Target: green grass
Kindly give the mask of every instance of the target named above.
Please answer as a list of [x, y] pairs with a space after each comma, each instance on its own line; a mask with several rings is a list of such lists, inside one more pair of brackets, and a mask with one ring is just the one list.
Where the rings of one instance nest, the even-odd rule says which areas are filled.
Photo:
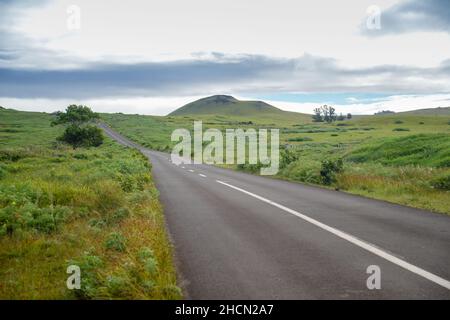
[[450, 167], [450, 133], [434, 134], [423, 134], [412, 135], [396, 138], [386, 138], [375, 141], [352, 152], [347, 158], [349, 161], [361, 163], [368, 162], [377, 162], [385, 165], [406, 166], [408, 165], [430, 167], [437, 167], [441, 168]]
[[[222, 130], [229, 128], [280, 128], [280, 144], [297, 154], [298, 159], [289, 164], [279, 172], [278, 178], [313, 184], [321, 184], [320, 169], [322, 160], [344, 158], [344, 171], [338, 175], [336, 183], [331, 186], [347, 192], [444, 213], [450, 213], [450, 197], [447, 190], [439, 189], [435, 181], [445, 178], [449, 174], [450, 116], [445, 108], [436, 112], [430, 109], [426, 112], [393, 114], [372, 116], [355, 116], [350, 120], [339, 121], [331, 124], [311, 122], [311, 117], [303, 114], [283, 113], [275, 116], [262, 113], [249, 116], [223, 115], [193, 115], [160, 117], [117, 114], [103, 114], [102, 118], [118, 131], [141, 144], [158, 150], [169, 151], [173, 145], [169, 138], [174, 129], [181, 128], [192, 130], [194, 120], [203, 120], [203, 129], [216, 128]], [[235, 169], [255, 170], [256, 166], [226, 166]], [[393, 130], [401, 127], [400, 131]]]
[[[50, 126], [50, 116], [46, 114], [0, 110], [0, 128], [5, 129], [15, 128], [15, 132], [3, 130], [0, 134], [0, 299], [181, 299], [172, 258], [172, 249], [166, 233], [164, 219], [156, 188], [153, 183], [147, 159], [136, 151], [123, 147], [108, 139], [101, 147], [77, 150], [53, 142], [62, 129]], [[82, 290], [67, 290], [66, 285], [66, 267], [74, 263], [81, 267]], [[142, 251], [150, 251], [152, 256], [142, 260]]]

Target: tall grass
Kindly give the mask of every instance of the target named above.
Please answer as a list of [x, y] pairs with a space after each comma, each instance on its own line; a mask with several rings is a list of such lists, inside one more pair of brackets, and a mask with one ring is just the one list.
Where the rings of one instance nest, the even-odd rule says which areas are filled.
[[[34, 143], [34, 147], [28, 147], [24, 137], [15, 137], [10, 143], [0, 147], [1, 164], [0, 187], [0, 299], [181, 299], [172, 258], [172, 247], [166, 234], [163, 214], [158, 199], [158, 193], [153, 183], [147, 159], [138, 152], [118, 145], [109, 139], [99, 148], [76, 150], [37, 139], [36, 135], [30, 138]], [[23, 121], [22, 114], [25, 118], [34, 116], [28, 113], [19, 113], [14, 116], [9, 115], [9, 124], [16, 124], [21, 131], [7, 134], [26, 135], [36, 132], [31, 121]], [[81, 290], [69, 290], [66, 286], [66, 268], [73, 263], [81, 267]], [[35, 125], [42, 128], [44, 137], [57, 137], [58, 131], [48, 126], [50, 118], [38, 114]], [[147, 264], [151, 262], [141, 260], [138, 255], [144, 248], [151, 250], [154, 267], [150, 273]], [[45, 119], [46, 126], [41, 125]]]

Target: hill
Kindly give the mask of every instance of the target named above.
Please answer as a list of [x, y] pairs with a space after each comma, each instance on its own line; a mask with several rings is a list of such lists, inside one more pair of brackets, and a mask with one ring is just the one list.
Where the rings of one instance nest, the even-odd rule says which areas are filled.
[[206, 97], [187, 104], [169, 114], [169, 116], [190, 115], [211, 114], [240, 116], [261, 115], [261, 113], [279, 114], [285, 112], [271, 105], [261, 101], [241, 101], [231, 96], [225, 95], [216, 95], [214, 96]]
[[450, 117], [450, 107], [436, 107], [438, 108], [433, 108], [421, 109], [403, 112], [400, 113], [402, 114], [421, 115], [436, 115], [434, 116], [441, 115], [449, 115]]

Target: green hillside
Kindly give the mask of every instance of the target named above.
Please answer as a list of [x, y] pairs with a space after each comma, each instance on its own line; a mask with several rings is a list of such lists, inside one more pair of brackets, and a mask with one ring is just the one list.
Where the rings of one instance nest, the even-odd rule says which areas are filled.
[[[173, 129], [182, 128], [192, 130], [194, 121], [203, 120], [203, 129], [216, 128], [223, 131], [228, 128], [280, 128], [280, 143], [292, 156], [282, 158], [283, 166], [278, 174], [279, 178], [314, 184], [322, 184], [321, 169], [323, 160], [343, 159], [344, 170], [336, 176], [336, 180], [332, 187], [348, 192], [402, 204], [446, 213], [450, 213], [448, 182], [450, 178], [449, 156], [450, 138], [450, 116], [445, 114], [441, 108], [435, 116], [432, 110], [423, 114], [405, 113], [359, 116], [329, 124], [312, 122], [311, 115], [289, 112], [255, 112], [250, 115], [196, 114], [161, 117], [117, 114], [102, 114], [102, 119], [120, 132], [141, 144], [154, 149], [170, 151], [175, 143], [169, 140]], [[245, 167], [229, 166], [235, 169], [253, 171], [251, 166]]]
[[421, 115], [433, 115], [438, 116], [443, 115], [450, 116], [450, 107], [439, 107], [437, 108], [433, 108], [421, 109], [403, 112], [401, 114]]
[[207, 114], [245, 116], [255, 115], [263, 113], [268, 113], [272, 114], [283, 113], [283, 111], [273, 106], [261, 101], [240, 101], [231, 96], [223, 95], [216, 95], [214, 96], [206, 97], [187, 104], [169, 114], [170, 116], [189, 115]]
[[410, 135], [398, 138], [385, 138], [367, 146], [358, 149], [351, 153], [347, 160], [360, 163], [367, 162], [377, 162], [386, 165], [396, 165], [394, 166], [407, 165], [437, 167], [441, 168], [446, 167], [450, 167], [450, 134], [445, 133], [439, 134], [426, 134]]

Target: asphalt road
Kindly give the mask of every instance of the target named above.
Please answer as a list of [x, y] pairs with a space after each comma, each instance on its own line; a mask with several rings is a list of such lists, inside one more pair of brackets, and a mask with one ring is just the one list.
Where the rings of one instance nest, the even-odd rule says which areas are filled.
[[[425, 211], [310, 186], [237, 172], [206, 165], [175, 165], [169, 160], [171, 155], [142, 148], [102, 125], [108, 135], [125, 145], [138, 148], [151, 159], [153, 176], [160, 193], [170, 234], [174, 243], [178, 266], [187, 298], [198, 299], [450, 299], [450, 217]], [[374, 265], [379, 267], [381, 288], [369, 290], [366, 283], [369, 276], [367, 268]]]

